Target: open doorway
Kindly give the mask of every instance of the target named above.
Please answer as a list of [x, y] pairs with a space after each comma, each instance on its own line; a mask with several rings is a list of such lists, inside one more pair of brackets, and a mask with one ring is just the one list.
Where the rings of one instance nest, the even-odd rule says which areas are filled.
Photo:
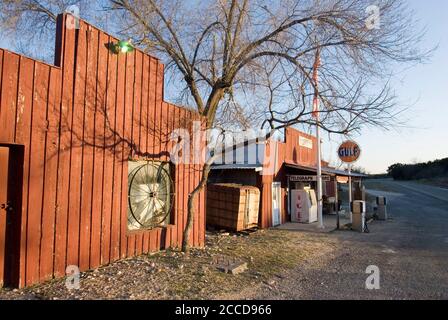
[[22, 189], [23, 171], [24, 149], [22, 145], [14, 145], [0, 144], [0, 287], [9, 286], [18, 286], [19, 282], [20, 244]]

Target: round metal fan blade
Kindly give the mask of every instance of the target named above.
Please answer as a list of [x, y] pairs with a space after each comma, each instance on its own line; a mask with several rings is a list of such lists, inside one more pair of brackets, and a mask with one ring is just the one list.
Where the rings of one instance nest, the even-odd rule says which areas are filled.
[[[129, 184], [129, 204], [130, 212], [136, 223], [144, 227], [152, 227], [164, 222], [168, 217], [171, 209], [173, 193], [170, 193], [172, 186], [172, 181], [168, 172], [164, 169], [163, 165], [156, 165], [153, 163], [149, 163], [143, 165], [132, 172], [133, 175]], [[134, 225], [133, 219], [129, 219], [131, 224]]]

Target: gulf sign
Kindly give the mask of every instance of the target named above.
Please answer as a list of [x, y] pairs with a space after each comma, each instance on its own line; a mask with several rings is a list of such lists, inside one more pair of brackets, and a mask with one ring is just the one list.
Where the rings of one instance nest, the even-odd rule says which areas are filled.
[[345, 141], [339, 146], [338, 151], [338, 155], [342, 162], [347, 163], [352, 163], [356, 162], [359, 158], [361, 154], [361, 149], [357, 143], [353, 141]]

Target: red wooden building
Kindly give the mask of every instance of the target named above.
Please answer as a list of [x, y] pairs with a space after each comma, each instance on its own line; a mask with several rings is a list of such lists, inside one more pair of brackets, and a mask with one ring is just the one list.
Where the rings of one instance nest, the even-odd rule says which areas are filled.
[[[290, 191], [294, 189], [301, 189], [307, 186], [316, 189], [316, 182], [307, 183], [291, 182], [293, 176], [316, 175], [317, 169], [317, 141], [316, 137], [299, 131], [293, 128], [289, 127], [285, 129], [283, 142], [273, 139], [259, 143], [250, 143], [243, 147], [236, 148], [228, 153], [239, 154], [240, 162], [229, 163], [224, 158], [236, 160], [238, 156], [229, 154], [213, 166], [209, 183], [231, 183], [258, 187], [260, 191], [259, 228], [269, 228], [290, 221]], [[330, 168], [328, 162], [322, 161], [323, 175], [327, 176], [329, 181], [323, 182], [323, 194], [328, 197], [337, 197], [337, 179], [349, 176], [346, 172]], [[248, 155], [257, 154], [257, 159], [248, 160]], [[362, 175], [352, 174], [355, 179], [359, 182]]]
[[[201, 165], [185, 164], [173, 165], [168, 152], [170, 148], [169, 134], [176, 128], [190, 128], [192, 119], [201, 120], [196, 113], [163, 101], [164, 65], [157, 59], [137, 50], [127, 54], [116, 54], [109, 49], [118, 40], [81, 20], [79, 29], [72, 29], [65, 21], [72, 16], [60, 15], [57, 24], [55, 65], [50, 65], [0, 49], [0, 206], [0, 284], [22, 287], [64, 275], [68, 265], [79, 266], [81, 271], [94, 268], [119, 259], [180, 245], [186, 219], [188, 195], [200, 179]], [[137, 201], [131, 218], [128, 207], [131, 181], [149, 178], [151, 168], [157, 168], [157, 180], [149, 185], [157, 189], [144, 194], [147, 207], [141, 209]], [[198, 202], [191, 239], [192, 245], [203, 246], [205, 226], [205, 198], [203, 192]], [[167, 195], [165, 202], [150, 205], [150, 197], [161, 196], [161, 171], [167, 176], [163, 196]], [[152, 216], [151, 224], [135, 223], [136, 218]], [[163, 219], [155, 218], [155, 212], [167, 212]], [[137, 177], [137, 168], [144, 168], [142, 176]]]

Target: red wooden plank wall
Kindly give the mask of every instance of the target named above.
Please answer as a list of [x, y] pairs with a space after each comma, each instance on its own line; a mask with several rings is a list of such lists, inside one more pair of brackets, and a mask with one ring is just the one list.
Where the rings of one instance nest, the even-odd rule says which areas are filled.
[[[66, 14], [58, 18], [56, 46], [56, 66], [49, 65], [0, 49], [0, 143], [16, 143], [24, 146], [24, 172], [22, 185], [20, 275], [19, 286], [29, 285], [63, 275], [68, 265], [77, 265], [83, 271], [123, 258], [180, 245], [186, 220], [188, 195], [200, 180], [201, 165], [175, 165], [175, 204], [172, 224], [165, 230], [158, 229], [131, 233], [127, 231], [127, 187], [128, 171], [127, 162], [129, 158], [169, 161], [169, 135], [174, 129], [187, 126], [191, 132], [191, 120], [199, 118], [195, 113], [163, 101], [164, 66], [160, 61], [138, 50], [126, 55], [110, 53], [106, 45], [117, 40], [81, 20], [79, 31], [65, 28]], [[199, 197], [191, 241], [194, 246], [204, 246], [205, 217], [204, 190]]]
[[[293, 128], [285, 128], [285, 135], [286, 139], [285, 161], [296, 164], [304, 166], [316, 166], [317, 162], [317, 141], [316, 137], [304, 133], [297, 130]], [[307, 148], [299, 145], [299, 137], [303, 137], [312, 141], [312, 149]]]

